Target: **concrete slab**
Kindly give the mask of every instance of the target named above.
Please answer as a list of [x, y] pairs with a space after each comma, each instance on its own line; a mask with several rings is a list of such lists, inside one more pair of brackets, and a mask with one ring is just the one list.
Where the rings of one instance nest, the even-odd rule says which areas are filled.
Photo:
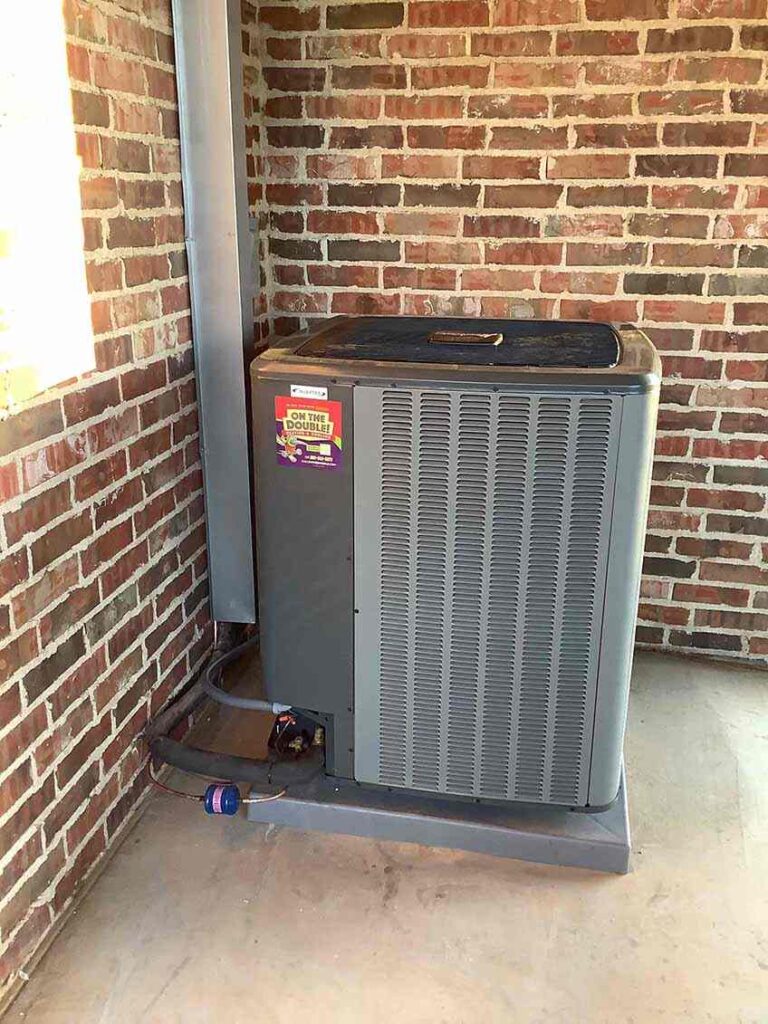
[[655, 655], [640, 655], [635, 668], [626, 758], [634, 836], [633, 871], [622, 878], [574, 868], [540, 866], [472, 853], [252, 824], [244, 819], [206, 818], [194, 803], [159, 794], [53, 946], [7, 1016], [14, 1024], [284, 1024], [306, 1017], [316, 1024], [705, 1024], [764, 1024], [768, 1017], [768, 889], [764, 883], [768, 866], [768, 690], [766, 674]]

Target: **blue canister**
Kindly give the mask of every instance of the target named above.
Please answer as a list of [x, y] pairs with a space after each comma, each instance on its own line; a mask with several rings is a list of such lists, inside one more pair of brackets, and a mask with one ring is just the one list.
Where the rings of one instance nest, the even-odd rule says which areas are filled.
[[204, 811], [210, 815], [222, 814], [230, 816], [237, 814], [240, 803], [240, 794], [237, 786], [230, 784], [212, 784], [207, 787], [204, 797]]

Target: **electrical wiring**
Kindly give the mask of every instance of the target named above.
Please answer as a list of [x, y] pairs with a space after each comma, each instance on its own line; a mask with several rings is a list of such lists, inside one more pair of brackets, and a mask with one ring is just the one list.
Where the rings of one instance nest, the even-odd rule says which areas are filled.
[[174, 788], [167, 785], [156, 777], [155, 771], [150, 760], [149, 773], [152, 783], [161, 790], [174, 795], [185, 798], [197, 801], [202, 802], [204, 798], [202, 794], [191, 794]]
[[[151, 763], [150, 762], [149, 772], [152, 783], [161, 790], [170, 794], [199, 802], [203, 802], [205, 798], [204, 794], [193, 794], [182, 791], [169, 786], [157, 778]], [[240, 799], [240, 803], [245, 804], [252, 804], [272, 801], [282, 798], [287, 792], [287, 787], [285, 787], [275, 794], [267, 794], [256, 797], [252, 796]], [[220, 783], [223, 785], [229, 785], [232, 783]], [[185, 774], [193, 774], [188, 772]]]
[[267, 795], [256, 797], [250, 797], [242, 798], [241, 803], [246, 804], [251, 804], [269, 802], [279, 799], [287, 794], [287, 788], [284, 788], [276, 794]]

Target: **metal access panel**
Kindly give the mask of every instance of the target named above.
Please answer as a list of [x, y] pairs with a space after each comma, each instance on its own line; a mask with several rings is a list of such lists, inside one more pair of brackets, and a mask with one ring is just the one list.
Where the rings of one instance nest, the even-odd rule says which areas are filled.
[[359, 386], [354, 389], [355, 709], [355, 778], [359, 781], [406, 789], [481, 798], [585, 806], [588, 801], [602, 624], [623, 397], [606, 391], [464, 388], [460, 386]]

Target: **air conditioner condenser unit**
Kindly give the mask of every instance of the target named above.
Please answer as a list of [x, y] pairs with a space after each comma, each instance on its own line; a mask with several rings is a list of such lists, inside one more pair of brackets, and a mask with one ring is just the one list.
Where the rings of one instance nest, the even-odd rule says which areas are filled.
[[326, 723], [326, 769], [331, 775], [360, 784], [455, 801], [539, 804], [596, 811], [611, 804], [618, 792], [660, 375], [659, 356], [636, 327], [574, 322], [364, 317], [331, 319], [304, 333], [277, 340], [252, 365], [260, 626], [264, 682], [269, 699], [320, 713]]

